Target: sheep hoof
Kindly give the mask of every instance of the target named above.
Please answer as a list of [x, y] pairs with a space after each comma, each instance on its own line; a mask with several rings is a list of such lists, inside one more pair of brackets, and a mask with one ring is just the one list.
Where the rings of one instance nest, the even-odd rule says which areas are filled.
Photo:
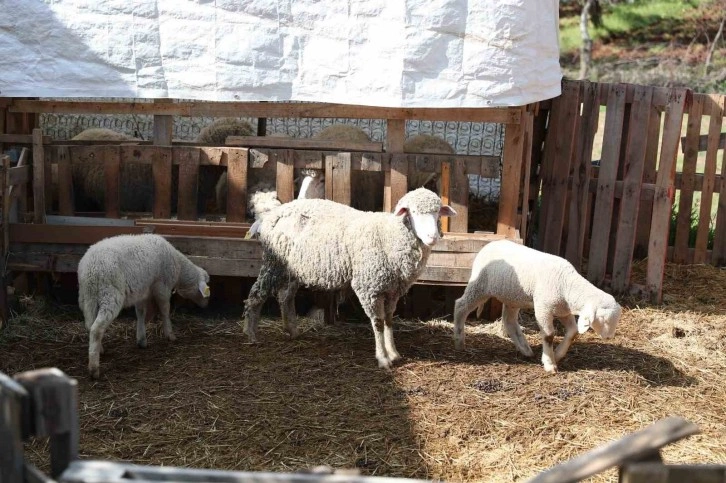
[[390, 371], [393, 367], [393, 363], [390, 359], [386, 358], [381, 358], [379, 359], [378, 360], [378, 364], [379, 368]]
[[299, 337], [300, 333], [299, 329], [295, 328], [288, 328], [287, 331], [291, 339], [295, 339]]
[[171, 331], [168, 335], [167, 333], [167, 339], [172, 342], [176, 341], [176, 337], [173, 332], [172, 334]]
[[544, 368], [545, 372], [552, 374], [554, 374], [558, 372], [557, 370], [557, 366], [555, 365], [545, 365]]
[[98, 367], [90, 366], [89, 364], [89, 373], [91, 378], [94, 379], [98, 379], [100, 376], [100, 368]]
[[137, 340], [137, 346], [140, 348], [145, 349], [147, 346], [147, 342], [146, 338], [142, 338], [144, 339]]
[[530, 346], [526, 346], [522, 348], [521, 347], [520, 351], [524, 356], [529, 357], [534, 357], [534, 353], [531, 347]]
[[455, 341], [455, 350], [458, 351], [462, 351], [465, 349], [465, 345], [464, 341], [456, 340]]

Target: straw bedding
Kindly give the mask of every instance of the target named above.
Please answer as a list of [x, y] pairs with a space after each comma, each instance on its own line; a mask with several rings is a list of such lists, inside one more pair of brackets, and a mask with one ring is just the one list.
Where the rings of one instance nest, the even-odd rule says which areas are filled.
[[[366, 323], [329, 327], [313, 320], [302, 320], [303, 336], [292, 342], [283, 334], [279, 320], [269, 319], [260, 328], [261, 345], [247, 345], [238, 317], [220, 317], [202, 312], [174, 314], [177, 342], [164, 341], [158, 321], [149, 327], [149, 347], [136, 349], [134, 323], [128, 315], [113, 324], [105, 338], [101, 380], [92, 383], [87, 376], [87, 339], [76, 307], [48, 309], [36, 299], [24, 300], [28, 311], [15, 319], [0, 336], [0, 370], [9, 373], [54, 365], [79, 381], [82, 458], [99, 458], [147, 464], [242, 470], [290, 471], [320, 465], [360, 469], [363, 474], [442, 479], [449, 481], [522, 481], [554, 465], [672, 414], [696, 422], [704, 432], [663, 450], [666, 462], [726, 464], [726, 271], [706, 266], [667, 266], [664, 306], [653, 306], [621, 298], [626, 308], [616, 339], [606, 343], [590, 332], [576, 340], [556, 375], [545, 374], [539, 361], [541, 347], [530, 315], [524, 314], [522, 324], [537, 357], [533, 360], [524, 359], [502, 335], [499, 324], [469, 323], [465, 354], [455, 353], [448, 321], [398, 321], [396, 341], [404, 360], [390, 375], [376, 368], [371, 329]], [[30, 459], [46, 469], [47, 447], [43, 441], [27, 444]], [[614, 469], [597, 477], [594, 481], [615, 481]], [[643, 277], [644, 265], [635, 266], [634, 278]]]

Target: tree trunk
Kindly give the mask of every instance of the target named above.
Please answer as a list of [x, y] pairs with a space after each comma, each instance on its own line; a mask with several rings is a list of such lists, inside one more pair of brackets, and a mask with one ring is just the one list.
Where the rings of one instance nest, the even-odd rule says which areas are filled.
[[585, 0], [583, 6], [580, 19], [580, 29], [582, 41], [582, 44], [580, 52], [580, 68], [579, 79], [587, 79], [590, 70], [592, 49], [592, 40], [589, 34], [589, 30], [588, 23], [590, 10], [595, 0]]

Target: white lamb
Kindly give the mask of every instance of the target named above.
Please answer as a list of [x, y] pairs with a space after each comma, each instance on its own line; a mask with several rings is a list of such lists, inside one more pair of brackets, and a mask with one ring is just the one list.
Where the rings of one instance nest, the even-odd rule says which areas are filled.
[[263, 250], [262, 267], [245, 303], [246, 332], [252, 342], [256, 341], [256, 332], [262, 306], [270, 295], [275, 295], [280, 303], [284, 328], [294, 338], [298, 333], [294, 303], [295, 294], [301, 285], [326, 292], [352, 288], [369, 318], [374, 330], [377, 360], [380, 367], [389, 369], [400, 356], [395, 347], [392, 330], [393, 316], [399, 298], [406, 293], [423, 271], [432, 248], [440, 236], [437, 224], [440, 216], [455, 216], [456, 212], [447, 205], [442, 205], [440, 198], [430, 190], [421, 188], [410, 192], [400, 199], [393, 213], [363, 212], [329, 200], [319, 199], [294, 200], [263, 214], [249, 231], [259, 234]]
[[[524, 336], [518, 322], [519, 311], [523, 308], [534, 309], [543, 342], [542, 362], [546, 372], [556, 372], [556, 365], [564, 356], [578, 333], [585, 333], [590, 327], [605, 340], [613, 337], [621, 315], [621, 308], [613, 296], [596, 287], [579, 274], [567, 260], [557, 256], [541, 252], [507, 240], [500, 240], [486, 245], [475, 257], [470, 278], [464, 293], [455, 303], [454, 326], [455, 349], [463, 349], [465, 338], [464, 327], [467, 316], [474, 309], [481, 306], [491, 297], [497, 298], [503, 305], [502, 323], [511, 340], [523, 355], [530, 357], [534, 355]], [[566, 334], [553, 354], [554, 333], [554, 318], [559, 318], [566, 328]], [[575, 321], [575, 315], [579, 315], [579, 322]]]
[[123, 307], [135, 306], [137, 320], [137, 345], [143, 348], [147, 345], [145, 322], [149, 311], [159, 310], [162, 318], [164, 334], [171, 341], [175, 340], [169, 315], [170, 297], [174, 291], [202, 307], [207, 306], [210, 294], [208, 273], [193, 263], [160, 235], [144, 234], [116, 236], [104, 239], [91, 246], [80, 260], [78, 268], [79, 292], [79, 305], [83, 312], [86, 327], [89, 332], [89, 372], [92, 378], [98, 378], [100, 374], [99, 363], [100, 355], [103, 351], [102, 340], [105, 330], [119, 314]]

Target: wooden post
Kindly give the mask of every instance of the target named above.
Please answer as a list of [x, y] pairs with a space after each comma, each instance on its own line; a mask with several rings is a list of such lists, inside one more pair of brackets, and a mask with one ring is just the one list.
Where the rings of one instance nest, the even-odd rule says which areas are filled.
[[[153, 124], [153, 145], [160, 145], [169, 146], [172, 144], [173, 130], [173, 116], [169, 115], [154, 115]], [[155, 99], [154, 104], [169, 104], [173, 103], [173, 99]]]
[[34, 212], [34, 223], [44, 223], [46, 214], [45, 195], [45, 157], [41, 129], [34, 129], [32, 134], [33, 138], [33, 190]]
[[[451, 171], [449, 162], [441, 162], [441, 191], [440, 196], [443, 204], [450, 205], [450, 192], [451, 178], [450, 171]], [[450, 220], [449, 216], [440, 218], [442, 230], [444, 233], [449, 232]]]
[[105, 216], [108, 218], [120, 218], [120, 171], [121, 167], [120, 160], [120, 146], [100, 146], [101, 161], [104, 165], [105, 183], [104, 203], [105, 209]]
[[[403, 148], [405, 141], [405, 131], [406, 121], [401, 119], [387, 119], [386, 153], [403, 153]], [[384, 171], [384, 204], [383, 211], [390, 212], [394, 209], [398, 199], [394, 202], [394, 197], [392, 192], [393, 188], [392, 172], [393, 158], [391, 158], [391, 170]]]
[[508, 238], [515, 238], [519, 225], [517, 221], [517, 208], [519, 193], [519, 179], [521, 175], [521, 168], [524, 140], [522, 123], [507, 123], [505, 129], [505, 143], [504, 147], [501, 186], [497, 227], [496, 233], [504, 235]]
[[391, 157], [390, 166], [389, 189], [389, 197], [391, 205], [390, 212], [395, 208], [401, 198], [407, 193], [408, 183], [407, 175], [408, 171], [408, 159], [406, 155], [402, 154], [393, 154]]
[[292, 201], [294, 198], [294, 151], [291, 149], [285, 151], [283, 155], [277, 159], [276, 186], [277, 196], [281, 203], [286, 203]]
[[671, 211], [674, 195], [674, 184], [677, 152], [680, 136], [683, 114], [687, 104], [690, 100], [690, 91], [686, 89], [673, 89], [670, 94], [665, 116], [659, 166], [653, 200], [653, 214], [649, 241], [647, 271], [647, 290], [652, 301], [659, 303], [662, 299], [662, 283], [668, 244]]
[[248, 149], [242, 148], [229, 148], [227, 154], [227, 158], [228, 171], [226, 221], [231, 222], [244, 222], [247, 209], [247, 184], [248, 162]]
[[72, 168], [69, 149], [65, 145], [54, 148], [57, 156], [58, 174], [58, 200], [59, 214], [63, 216], [70, 216], [74, 214], [73, 188], [72, 177]]
[[451, 178], [451, 205], [457, 213], [457, 216], [451, 218], [449, 225], [452, 232], [464, 233], [468, 233], [468, 211], [469, 189], [469, 182], [468, 177], [465, 171], [465, 164], [463, 160], [455, 160], [452, 167], [453, 171]]
[[21, 384], [29, 394], [31, 411], [31, 433], [37, 437], [50, 437], [50, 454], [51, 476], [56, 479], [68, 466], [71, 462], [78, 459], [79, 435], [77, 380], [69, 377], [56, 368], [29, 371], [16, 375], [15, 380]]
[[151, 157], [152, 161], [152, 173], [154, 180], [154, 194], [153, 217], [165, 219], [170, 218], [171, 212], [171, 190], [172, 156], [172, 147], [155, 147]]
[[[714, 244], [712, 252], [711, 263], [716, 266], [720, 266], [726, 263], [726, 155], [722, 156], [721, 173], [721, 179], [714, 237]], [[722, 99], [721, 111], [726, 112], [726, 95]]]
[[0, 481], [4, 483], [24, 483], [23, 427], [22, 423], [24, 408], [28, 402], [28, 393], [22, 386], [4, 374], [0, 372]]
[[325, 187], [327, 199], [350, 206], [351, 202], [351, 157], [350, 153], [339, 153], [336, 155], [325, 155], [325, 176], [326, 180]]
[[200, 157], [200, 149], [193, 147], [185, 147], [183, 148], [176, 148], [174, 152], [178, 153], [179, 161], [178, 212], [178, 219], [183, 220], [198, 220], [197, 208], [198, 202], [198, 188]]
[[524, 138], [523, 142], [522, 167], [519, 202], [520, 206], [521, 217], [519, 230], [521, 239], [526, 240], [527, 235], [528, 225], [530, 219], [530, 208], [529, 201], [530, 197], [529, 193], [532, 161], [532, 143], [534, 132], [534, 117], [537, 104], [529, 104], [526, 109], [521, 120], [523, 126]]

